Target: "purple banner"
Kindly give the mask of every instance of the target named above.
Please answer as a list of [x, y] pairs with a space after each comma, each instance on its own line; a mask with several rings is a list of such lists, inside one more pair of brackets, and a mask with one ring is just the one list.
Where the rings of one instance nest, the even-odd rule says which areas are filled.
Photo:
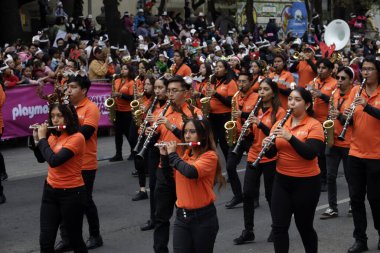
[[[36, 93], [36, 86], [23, 86], [6, 90], [6, 100], [2, 110], [3, 113], [4, 127], [3, 139], [8, 139], [32, 135], [29, 126], [35, 123], [42, 123], [47, 119], [48, 109], [48, 105], [46, 100], [42, 100]], [[108, 112], [104, 106], [104, 101], [110, 96], [111, 90], [111, 85], [108, 83], [92, 83], [88, 96], [91, 100], [97, 104], [100, 110], [101, 114], [99, 125], [99, 127], [110, 127], [111, 125], [108, 119]], [[47, 85], [44, 89], [45, 94], [49, 94], [53, 91], [52, 85]]]

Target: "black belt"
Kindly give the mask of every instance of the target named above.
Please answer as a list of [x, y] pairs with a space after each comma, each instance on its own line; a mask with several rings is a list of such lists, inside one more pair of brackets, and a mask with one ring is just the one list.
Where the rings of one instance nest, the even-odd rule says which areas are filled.
[[79, 191], [77, 190], [85, 189], [85, 186], [84, 185], [82, 186], [71, 188], [55, 188], [50, 185], [50, 184], [45, 181], [46, 186], [49, 190], [50, 189], [57, 191], [72, 192]]
[[195, 209], [189, 209], [181, 208], [177, 208], [177, 215], [185, 218], [193, 216], [201, 216], [208, 213], [213, 210], [215, 210], [215, 208], [214, 203], [212, 203], [208, 205], [207, 206]]

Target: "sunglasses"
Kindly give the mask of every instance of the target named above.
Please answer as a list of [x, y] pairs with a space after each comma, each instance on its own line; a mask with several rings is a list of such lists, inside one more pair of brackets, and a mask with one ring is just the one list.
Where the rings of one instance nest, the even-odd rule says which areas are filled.
[[342, 76], [337, 76], [336, 79], [339, 80], [345, 81], [346, 79], [346, 77]]

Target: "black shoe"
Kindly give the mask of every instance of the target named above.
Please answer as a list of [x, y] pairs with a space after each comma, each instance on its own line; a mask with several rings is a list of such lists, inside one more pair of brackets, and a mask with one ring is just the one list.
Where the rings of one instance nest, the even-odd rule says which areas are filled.
[[133, 170], [135, 171], [132, 171], [131, 175], [135, 177], [138, 177], [139, 175], [138, 171], [137, 170]]
[[254, 231], [251, 231], [243, 230], [241, 235], [239, 237], [234, 239], [233, 241], [235, 245], [238, 245], [246, 243], [244, 242], [254, 241], [255, 237], [254, 233], [252, 232]]
[[254, 209], [258, 208], [260, 206], [259, 201], [260, 200], [254, 200]]
[[129, 161], [135, 160], [134, 159], [134, 153], [131, 153], [127, 159]]
[[0, 204], [2, 204], [6, 202], [6, 198], [4, 194], [3, 194], [1, 195], [0, 196]]
[[348, 249], [347, 253], [360, 253], [368, 250], [367, 243], [365, 242], [360, 241], [356, 240], [354, 244]]
[[141, 200], [148, 199], [148, 195], [147, 192], [141, 191], [139, 191], [132, 199], [132, 201], [137, 201]]
[[267, 242], [273, 242], [273, 231], [272, 229], [268, 238], [267, 237]]
[[116, 154], [116, 155], [109, 159], [109, 162], [123, 161], [123, 159], [122, 155], [120, 155]]
[[379, 251], [380, 249], [380, 238], [378, 242], [378, 247], [377, 247]]
[[70, 244], [67, 240], [62, 240], [60, 241], [56, 244], [54, 249], [56, 253], [62, 252], [73, 251], [73, 249]]
[[0, 174], [0, 180], [3, 181], [9, 178], [8, 177], [8, 176], [6, 172], [4, 172]]
[[103, 245], [103, 241], [101, 236], [100, 235], [95, 237], [93, 236], [89, 236], [91, 237], [87, 240], [86, 245], [87, 249], [94, 249], [102, 246]]
[[327, 192], [327, 184], [325, 183], [321, 183], [321, 192]]
[[141, 232], [142, 231], [146, 231], [151, 230], [155, 228], [155, 223], [150, 220], [148, 220], [145, 224], [140, 227]]
[[233, 208], [237, 205], [243, 202], [242, 198], [236, 197], [234, 196], [230, 201], [226, 203], [225, 207], [228, 209], [232, 209]]

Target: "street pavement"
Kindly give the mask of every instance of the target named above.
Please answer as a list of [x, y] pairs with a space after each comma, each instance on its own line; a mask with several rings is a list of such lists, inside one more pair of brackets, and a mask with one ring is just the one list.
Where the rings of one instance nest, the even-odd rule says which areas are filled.
[[[149, 218], [149, 200], [134, 202], [130, 200], [136, 193], [138, 189], [138, 180], [130, 175], [133, 170], [133, 162], [126, 160], [130, 151], [126, 140], [123, 147], [124, 162], [109, 163], [106, 159], [114, 155], [114, 137], [99, 137], [98, 144], [99, 168], [95, 184], [94, 197], [99, 213], [104, 246], [90, 252], [99, 253], [152, 252], [153, 239], [153, 231], [141, 232], [139, 227]], [[15, 143], [2, 143], [1, 147], [4, 156], [9, 179], [3, 183], [7, 202], [0, 206], [0, 253], [12, 253], [39, 252], [39, 212], [42, 193], [42, 187], [46, 176], [47, 164], [38, 164], [31, 151], [26, 147], [26, 143]], [[228, 210], [224, 207], [225, 203], [231, 199], [232, 195], [229, 185], [217, 193], [217, 199], [216, 203], [218, 213], [220, 229], [216, 240], [214, 252], [232, 252], [236, 253], [255, 252], [263, 253], [274, 252], [272, 244], [266, 242], [270, 229], [271, 220], [268, 206], [264, 197], [263, 183], [261, 186], [260, 207], [256, 209], [255, 230], [256, 238], [254, 243], [236, 246], [232, 244], [233, 239], [239, 236], [243, 227], [243, 210], [241, 205], [234, 209]], [[353, 228], [352, 217], [347, 217], [348, 205], [348, 197], [347, 186], [340, 168], [338, 182], [338, 194], [340, 217], [329, 220], [320, 220], [319, 216], [327, 207], [327, 194], [322, 192], [316, 213], [315, 226], [319, 239], [319, 252], [346, 252], [353, 242], [352, 235]], [[367, 204], [368, 230], [368, 245], [371, 252], [380, 252], [376, 249], [378, 238], [377, 233], [373, 226], [372, 214]], [[298, 253], [304, 252], [301, 239], [295, 227], [293, 221], [289, 231], [290, 243], [290, 252]], [[238, 168], [240, 178], [244, 178], [245, 157]], [[88, 236], [88, 222], [84, 221], [83, 233], [86, 240]], [[170, 241], [169, 248], [172, 249]]]

